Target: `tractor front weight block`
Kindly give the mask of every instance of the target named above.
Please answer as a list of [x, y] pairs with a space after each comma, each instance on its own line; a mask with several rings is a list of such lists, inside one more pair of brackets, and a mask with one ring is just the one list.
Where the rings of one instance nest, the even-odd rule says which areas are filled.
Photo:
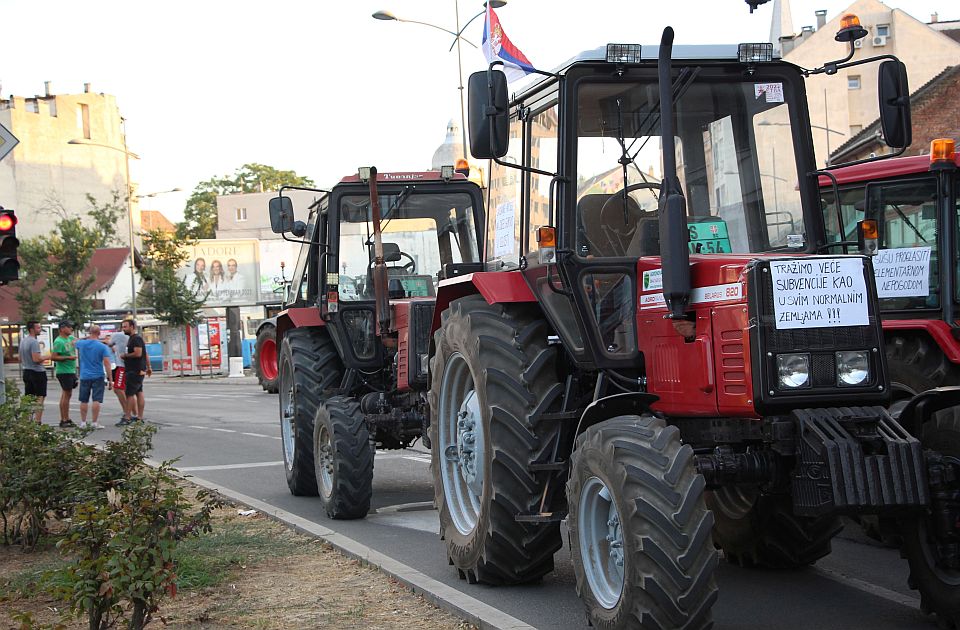
[[875, 513], [926, 506], [930, 501], [927, 478], [927, 466], [920, 442], [912, 436], [881, 406], [794, 410], [791, 415], [797, 423], [799, 448], [791, 482], [795, 513], [804, 516], [818, 516], [830, 513]]

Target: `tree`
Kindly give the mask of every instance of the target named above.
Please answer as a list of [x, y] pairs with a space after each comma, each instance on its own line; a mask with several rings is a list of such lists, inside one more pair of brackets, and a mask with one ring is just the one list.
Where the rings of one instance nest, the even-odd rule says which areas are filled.
[[273, 167], [255, 163], [248, 163], [236, 170], [233, 176], [215, 177], [197, 184], [186, 204], [184, 212], [184, 221], [177, 225], [177, 235], [181, 238], [214, 238], [217, 221], [216, 197], [220, 195], [278, 190], [285, 185], [312, 187], [314, 183], [310, 178], [297, 175], [293, 170], [278, 170]]
[[[116, 233], [116, 224], [124, 210], [120, 193], [114, 190], [112, 200], [101, 204], [91, 195], [86, 195], [90, 208], [87, 212], [87, 220], [71, 214], [67, 208], [57, 205], [55, 211], [59, 217], [51, 234], [26, 240], [19, 250], [25, 254], [25, 280], [18, 286], [17, 295], [21, 307], [20, 312], [25, 322], [29, 319], [43, 319], [40, 306], [47, 293], [56, 293], [58, 309], [62, 318], [72, 320], [78, 325], [88, 321], [94, 309], [91, 291], [96, 274], [86, 273], [95, 251], [112, 243]], [[46, 278], [45, 286], [35, 284], [38, 278]]]
[[182, 247], [186, 244], [177, 237], [158, 228], [143, 234], [144, 254], [145, 264], [141, 274], [147, 282], [140, 294], [144, 303], [153, 308], [155, 316], [162, 321], [172, 326], [194, 325], [200, 321], [205, 296], [198, 296], [192, 287], [188, 286], [185, 280], [177, 274], [177, 270], [188, 260], [190, 254]]

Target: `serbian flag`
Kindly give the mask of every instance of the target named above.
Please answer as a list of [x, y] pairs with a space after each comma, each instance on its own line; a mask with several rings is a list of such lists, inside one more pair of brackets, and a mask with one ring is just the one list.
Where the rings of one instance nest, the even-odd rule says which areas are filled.
[[498, 16], [488, 1], [485, 24], [482, 42], [482, 48], [488, 64], [494, 61], [503, 61], [502, 69], [505, 73], [508, 81], [514, 81], [531, 73], [534, 68], [528, 59], [511, 41], [503, 30]]

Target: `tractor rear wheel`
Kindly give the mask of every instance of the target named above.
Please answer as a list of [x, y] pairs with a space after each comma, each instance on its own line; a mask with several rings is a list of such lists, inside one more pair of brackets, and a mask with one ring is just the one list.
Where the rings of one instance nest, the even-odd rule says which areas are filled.
[[328, 516], [334, 519], [356, 519], [365, 517], [370, 508], [374, 462], [374, 449], [371, 445], [368, 428], [359, 404], [355, 399], [343, 396], [334, 396], [321, 403], [315, 416], [313, 446], [315, 471], [320, 499]]
[[261, 388], [268, 393], [277, 393], [279, 385], [279, 369], [275, 327], [266, 325], [258, 333], [255, 344], [253, 366]]
[[[944, 517], [928, 507], [918, 514], [901, 522], [901, 532], [903, 539], [901, 554], [908, 561], [910, 569], [909, 586], [919, 591], [921, 596], [921, 609], [926, 613], [936, 613], [939, 628], [960, 628], [960, 570], [955, 559], [947, 556], [957, 544], [952, 540], [938, 540], [936, 519]], [[950, 408], [936, 413], [923, 427], [920, 438], [924, 449], [932, 449], [946, 458], [960, 458], [960, 411], [956, 408]]]
[[282, 338], [279, 368], [279, 398], [282, 447], [286, 480], [291, 493], [296, 496], [316, 496], [318, 492], [313, 459], [313, 424], [317, 409], [323, 399], [329, 395], [328, 389], [338, 386], [342, 372], [341, 362], [327, 331], [320, 328], [291, 329]]
[[696, 472], [692, 447], [681, 444], [678, 429], [651, 415], [615, 417], [590, 427], [578, 439], [571, 461], [571, 475], [567, 484], [569, 537], [578, 593], [586, 608], [589, 624], [602, 629], [707, 628], [712, 625], [711, 608], [718, 596], [714, 573], [718, 563], [711, 535], [713, 518], [704, 501], [705, 479]]
[[960, 385], [960, 366], [949, 361], [940, 347], [930, 338], [922, 334], [907, 335], [899, 334], [886, 338], [886, 354], [893, 402], [890, 409], [891, 414], [896, 418], [903, 407], [915, 395], [933, 388], [949, 385]]
[[430, 392], [432, 459], [436, 506], [439, 510], [441, 535], [446, 542], [448, 557], [463, 579], [494, 584], [532, 582], [553, 570], [553, 556], [562, 544], [558, 522], [535, 524], [516, 522], [519, 513], [539, 514], [545, 480], [528, 468], [530, 463], [547, 461], [559, 435], [559, 423], [539, 420], [562, 393], [557, 381], [555, 348], [547, 344], [547, 326], [536, 308], [488, 304], [480, 295], [455, 299], [443, 313], [441, 326], [435, 335], [436, 353], [431, 367], [432, 385]]
[[707, 493], [707, 504], [715, 516], [714, 539], [723, 550], [728, 561], [743, 566], [755, 566], [778, 569], [798, 568], [811, 564], [830, 553], [832, 539], [843, 527], [836, 516], [802, 517], [794, 515], [790, 495], [763, 495], [758, 488], [746, 486], [729, 486]]

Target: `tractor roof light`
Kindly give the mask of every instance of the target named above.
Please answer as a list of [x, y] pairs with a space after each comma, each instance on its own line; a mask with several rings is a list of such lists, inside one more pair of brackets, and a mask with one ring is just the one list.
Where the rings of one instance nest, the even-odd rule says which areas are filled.
[[637, 44], [624, 44], [608, 43], [606, 49], [606, 61], [611, 63], [624, 64], [635, 64], [640, 62], [641, 58], [641, 45]]
[[773, 44], [768, 42], [761, 42], [759, 43], [740, 43], [738, 46], [738, 58], [741, 63], [749, 63], [768, 62], [773, 60]]
[[453, 178], [455, 173], [454, 166], [450, 165], [441, 166], [441, 177], [444, 181], [448, 181]]
[[361, 182], [365, 183], [370, 181], [371, 175], [371, 167], [358, 167], [358, 176]]
[[930, 155], [931, 169], [944, 168], [954, 168], [956, 157], [956, 145], [954, 139], [944, 138], [937, 138], [932, 141]]
[[456, 161], [455, 166], [455, 171], [458, 173], [468, 177], [470, 172], [470, 167], [469, 162], [465, 159], [461, 158]]
[[834, 39], [839, 42], [852, 42], [863, 38], [868, 34], [867, 30], [862, 26], [858, 17], [855, 14], [849, 13], [841, 16], [840, 27]]

